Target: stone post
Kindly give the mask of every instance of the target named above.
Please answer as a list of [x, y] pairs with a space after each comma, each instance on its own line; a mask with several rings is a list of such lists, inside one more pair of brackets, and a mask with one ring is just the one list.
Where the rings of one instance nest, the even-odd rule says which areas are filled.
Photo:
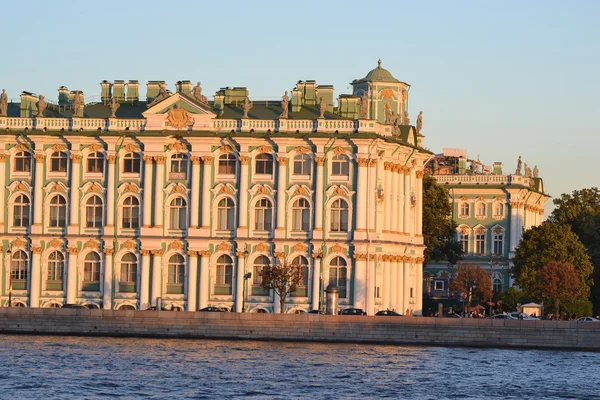
[[156, 174], [155, 181], [156, 185], [154, 189], [155, 191], [155, 199], [154, 222], [154, 227], [162, 229], [163, 227], [164, 215], [165, 211], [164, 206], [164, 178], [165, 174], [164, 170], [165, 166], [165, 156], [155, 156], [154, 158], [156, 162]]
[[198, 251], [190, 250], [187, 252], [189, 259], [188, 284], [187, 285], [187, 311], [192, 312], [197, 311], [197, 307], [196, 302], [197, 297], [198, 255]]
[[143, 227], [148, 228], [152, 225], [152, 205], [153, 183], [153, 157], [147, 155], [143, 157], [144, 163], [144, 171], [143, 206]]
[[33, 257], [30, 274], [31, 272], [30, 283], [31, 281], [30, 289], [30, 293], [29, 306], [32, 308], [36, 308], [40, 306], [41, 279], [41, 259], [42, 247], [32, 247], [31, 250], [33, 254]]
[[79, 251], [77, 247], [68, 247], [67, 250], [68, 255], [67, 276], [67, 304], [75, 304], [77, 296], [77, 279], [78, 275], [77, 256]]
[[210, 290], [209, 283], [209, 250], [206, 250], [197, 252], [201, 258], [200, 273], [200, 282], [199, 305], [199, 310], [208, 306], [208, 302]]
[[113, 261], [113, 257], [115, 250], [114, 248], [104, 248], [105, 258], [104, 262], [103, 285], [103, 308], [107, 310], [112, 310], [112, 297], [114, 269]]
[[146, 309], [150, 303], [150, 299], [149, 295], [150, 289], [150, 263], [151, 251], [145, 249], [141, 251], [142, 258], [141, 263], [141, 273], [140, 300], [140, 310]]

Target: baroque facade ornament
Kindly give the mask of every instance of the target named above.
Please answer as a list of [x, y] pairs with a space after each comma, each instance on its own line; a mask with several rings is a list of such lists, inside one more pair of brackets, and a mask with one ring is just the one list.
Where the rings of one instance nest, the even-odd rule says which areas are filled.
[[66, 251], [67, 251], [68, 254], [73, 255], [77, 255], [79, 253], [79, 249], [76, 247], [67, 247]]
[[11, 247], [15, 247], [24, 248], [26, 247], [26, 243], [23, 239], [19, 238], [18, 238], [11, 243]]
[[185, 143], [179, 142], [175, 142], [168, 145], [168, 149], [171, 151], [180, 152], [187, 151], [187, 146]]
[[299, 146], [295, 148], [296, 153], [300, 154], [304, 154], [308, 153], [308, 151], [305, 147], [301, 146]]
[[226, 154], [232, 152], [232, 148], [228, 145], [222, 145], [219, 149], [220, 152], [224, 154]]
[[242, 165], [248, 165], [250, 158], [249, 156], [240, 156], [239, 158]]
[[277, 161], [281, 166], [285, 166], [287, 164], [288, 160], [288, 158], [286, 157], [279, 157], [278, 156]]
[[306, 253], [307, 249], [307, 247], [305, 244], [301, 243], [298, 243], [293, 246], [293, 251], [295, 252]]
[[345, 249], [338, 243], [337, 243], [331, 248], [331, 252], [335, 254], [343, 254], [345, 253]]
[[127, 183], [124, 187], [124, 192], [128, 192], [137, 193], [139, 192], [139, 189], [135, 184], [131, 183]]
[[22, 152], [24, 151], [28, 151], [28, 147], [21, 143], [20, 143], [15, 146], [16, 151]]
[[262, 145], [258, 147], [257, 150], [260, 153], [268, 153], [272, 152], [272, 148], [270, 146]]
[[67, 150], [67, 147], [63, 144], [56, 144], [52, 146], [51, 149], [52, 152], [63, 152]]
[[318, 166], [323, 166], [325, 161], [325, 158], [323, 157], [317, 157], [315, 158], [315, 162], [316, 162]]
[[56, 238], [54, 238], [48, 243], [49, 247], [60, 248], [64, 247], [63, 246], [63, 242], [60, 240]]
[[98, 241], [93, 239], [90, 239], [86, 242], [85, 247], [93, 250], [98, 250], [99, 248], [99, 243]]
[[298, 186], [295, 191], [295, 194], [298, 195], [307, 195], [307, 191], [304, 187], [300, 186]]
[[261, 185], [258, 189], [258, 193], [261, 194], [267, 195], [271, 193], [266, 185]]
[[88, 146], [87, 149], [90, 152], [96, 152], [102, 150], [102, 147], [99, 145], [95, 143]]
[[217, 246], [217, 251], [230, 252], [232, 248], [231, 244], [227, 242], [223, 242]]
[[346, 154], [346, 150], [339, 146], [337, 146], [333, 151], [334, 155], [342, 155]]
[[258, 252], [269, 252], [270, 247], [268, 244], [264, 243], [259, 243], [259, 244], [255, 246], [255, 251]]
[[179, 241], [172, 241], [174, 242], [170, 243], [168, 248], [169, 250], [178, 251], [183, 251], [184, 247], [183, 243]]
[[127, 240], [121, 247], [122, 249], [131, 250], [135, 250], [137, 249], [137, 245], [134, 241], [130, 240]]
[[140, 152], [140, 148], [131, 143], [128, 143], [125, 147], [125, 151], [131, 153], [133, 153]]
[[176, 129], [181, 129], [189, 127], [194, 125], [194, 120], [188, 111], [182, 108], [178, 108], [175, 106], [169, 110], [167, 115], [167, 119], [165, 123], [166, 126], [170, 126]]

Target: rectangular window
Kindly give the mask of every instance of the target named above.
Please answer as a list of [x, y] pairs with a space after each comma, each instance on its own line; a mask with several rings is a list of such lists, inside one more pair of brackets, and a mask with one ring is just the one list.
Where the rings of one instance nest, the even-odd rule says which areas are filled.
[[227, 266], [223, 265], [221, 265], [217, 267], [217, 282], [215, 282], [219, 285], [231, 285], [232, 281], [232, 266], [228, 265]]
[[444, 290], [444, 282], [442, 281], [435, 281], [434, 284], [434, 290], [439, 291]]
[[468, 253], [469, 251], [469, 235], [467, 234], [460, 234], [459, 237], [459, 241], [461, 245], [462, 250], [464, 253]]
[[475, 250], [476, 254], [484, 254], [486, 253], [485, 248], [485, 233], [477, 233], [475, 237]]
[[332, 175], [335, 176], [349, 176], [349, 162], [346, 160], [335, 160], [335, 158], [332, 162]]
[[493, 239], [493, 254], [498, 255], [500, 255], [504, 253], [503, 237], [503, 234], [494, 234]]
[[127, 173], [135, 173], [139, 174], [141, 169], [141, 162], [139, 157], [126, 157], [124, 160], [124, 172]]

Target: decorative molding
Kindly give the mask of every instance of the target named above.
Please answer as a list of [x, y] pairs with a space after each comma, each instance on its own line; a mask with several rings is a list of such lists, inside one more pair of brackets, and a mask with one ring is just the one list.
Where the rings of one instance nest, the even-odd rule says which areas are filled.
[[228, 145], [222, 145], [219, 149], [220, 152], [224, 154], [232, 152], [232, 148]]
[[137, 146], [131, 143], [128, 143], [124, 148], [126, 152], [131, 153], [135, 153], [140, 152], [140, 148]]
[[0, 154], [0, 162], [5, 162], [7, 158], [7, 155], [5, 154]]
[[315, 162], [316, 162], [318, 166], [323, 166], [325, 162], [325, 158], [323, 157], [317, 157], [315, 158]]
[[31, 250], [33, 254], [41, 254], [42, 252], [42, 247], [38, 246], [33, 246], [35, 247], [31, 247]]
[[143, 249], [139, 252], [143, 255], [141, 256], [150, 256], [151, 254], [151, 250]]
[[307, 246], [303, 243], [298, 243], [293, 246], [293, 251], [295, 252], [306, 253], [307, 251]]
[[70, 155], [70, 159], [71, 159], [73, 163], [79, 163], [81, 161], [82, 157], [82, 155], [81, 154], [77, 154], [71, 153]]
[[255, 246], [254, 250], [257, 252], [266, 252], [268, 253], [270, 249], [270, 247], [268, 244], [264, 243], [259, 243], [259, 244]]
[[225, 242], [223, 242], [217, 246], [216, 250], [219, 251], [227, 252], [231, 252], [232, 248], [232, 247], [231, 243]]
[[285, 259], [285, 258], [287, 254], [283, 251], [279, 251], [281, 252], [275, 252], [273, 253], [274, 257], [281, 260]]
[[193, 257], [198, 257], [199, 253], [198, 251], [194, 250], [188, 250], [187, 253], [188, 256]]
[[116, 157], [117, 159], [116, 155], [109, 155], [108, 154], [107, 159], [110, 165], [111, 164], [115, 164], [116, 162]]
[[245, 251], [236, 251], [235, 255], [239, 258], [245, 258], [246, 256], [246, 255]]
[[18, 238], [11, 243], [11, 247], [15, 247], [26, 248], [27, 244], [23, 239], [19, 238]]
[[101, 150], [105, 150], [99, 145], [100, 144], [94, 143], [90, 145], [86, 148], [89, 152], [97, 152]]
[[202, 160], [200, 156], [192, 156], [191, 159], [193, 165], [200, 165]]
[[29, 152], [29, 150], [27, 146], [21, 143], [19, 143], [14, 147], [17, 152]]
[[144, 154], [143, 159], [146, 164], [152, 164], [152, 163], [154, 159], [154, 157], [153, 156], [145, 155]]
[[152, 255], [158, 256], [162, 256], [164, 252], [163, 251], [162, 249], [154, 249], [156, 250], [151, 250]]
[[393, 169], [394, 165], [392, 162], [384, 162], [384, 169], [385, 171], [389, 171]]
[[359, 253], [355, 253], [353, 256], [355, 260], [360, 261], [366, 261], [367, 259], [367, 255], [365, 254]]
[[98, 241], [93, 239], [89, 239], [84, 246], [84, 248], [89, 248], [93, 250], [98, 250], [100, 246], [99, 242]]
[[288, 158], [286, 157], [278, 157], [277, 160], [280, 166], [286, 166], [288, 162]]
[[262, 145], [257, 148], [257, 152], [262, 153], [268, 153], [272, 152], [272, 147], [264, 145]]
[[131, 240], [128, 240], [121, 245], [121, 249], [131, 250], [133, 251], [137, 250], [137, 243]]
[[198, 251], [198, 254], [202, 257], [206, 257], [210, 256], [210, 251], [208, 250], [202, 250]]
[[111, 256], [114, 255], [115, 249], [113, 248], [104, 248], [103, 251], [107, 256]]
[[48, 244], [49, 247], [58, 248], [62, 249], [63, 247], [63, 241], [60, 240], [56, 238], [53, 238]]
[[167, 157], [163, 156], [159, 155], [160, 156], [154, 156], [154, 160], [155, 160], [157, 165], [164, 165], [166, 158]]
[[367, 167], [369, 163], [369, 159], [365, 158], [357, 158], [356, 160], [360, 168], [361, 167]]
[[53, 152], [63, 152], [67, 151], [67, 147], [63, 144], [55, 144], [49, 149]]
[[308, 149], [302, 146], [299, 146], [295, 148], [295, 152], [298, 154], [304, 154], [308, 153]]
[[424, 171], [422, 170], [420, 170], [415, 172], [417, 180], [418, 179], [422, 179], [424, 175]]
[[187, 146], [185, 143], [179, 142], [173, 142], [175, 143], [170, 143], [168, 146], [169, 151], [179, 152], [183, 152], [188, 150]]
[[307, 190], [302, 186], [297, 186], [295, 190], [295, 194], [298, 195], [303, 195], [303, 196], [307, 195]]
[[182, 242], [178, 241], [174, 241], [170, 243], [168, 247], [168, 250], [177, 251], [183, 251], [184, 249], [184, 245]]
[[346, 251], [345, 250], [339, 243], [336, 243], [332, 248], [331, 246], [330, 251], [335, 254], [345, 254]]
[[67, 251], [68, 254], [73, 255], [77, 255], [79, 253], [79, 249], [76, 247], [67, 247], [66, 251]]
[[334, 156], [335, 155], [342, 155], [346, 154], [346, 150], [339, 146], [338, 146], [333, 149]]
[[250, 157], [248, 156], [239, 156], [240, 161], [242, 165], [248, 165], [249, 163]]
[[212, 163], [213, 159], [213, 157], [211, 156], [201, 156], [201, 157], [203, 164], [208, 165]]
[[45, 158], [45, 155], [43, 154], [34, 154], [35, 161], [38, 163], [43, 163]]

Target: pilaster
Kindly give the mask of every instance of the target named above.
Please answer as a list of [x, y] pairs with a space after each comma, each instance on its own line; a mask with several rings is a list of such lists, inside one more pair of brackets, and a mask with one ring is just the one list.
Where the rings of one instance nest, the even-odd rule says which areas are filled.
[[143, 157], [144, 163], [144, 177], [143, 216], [143, 229], [152, 227], [152, 204], [153, 182], [153, 157], [147, 155]]
[[67, 297], [66, 304], [75, 304], [77, 296], [77, 278], [78, 274], [77, 269], [77, 256], [79, 251], [77, 247], [68, 247], [67, 250], [68, 255], [67, 274]]
[[203, 230], [203, 234], [208, 235], [210, 231], [211, 222], [210, 219], [210, 208], [211, 184], [212, 166], [213, 156], [204, 156], [201, 157], [203, 165], [202, 193], [202, 202], [201, 229]]
[[34, 154], [35, 162], [35, 175], [33, 185], [33, 214], [34, 220], [31, 229], [31, 234], [42, 234], [42, 223], [43, 203], [42, 199], [43, 191], [43, 180], [44, 162], [45, 156], [41, 153]]
[[152, 277], [151, 296], [151, 302], [152, 306], [157, 306], [157, 298], [162, 298], [162, 260], [163, 250], [159, 249], [157, 250], [152, 250], [151, 253], [153, 256]]
[[104, 262], [103, 281], [103, 308], [107, 310], [112, 309], [112, 299], [114, 270], [113, 257], [115, 250], [114, 248], [104, 248], [105, 258]]
[[32, 247], [31, 250], [33, 254], [32, 261], [30, 283], [30, 289], [29, 293], [30, 297], [29, 302], [29, 306], [32, 308], [36, 308], [40, 306], [41, 279], [41, 259], [42, 247]]
[[189, 266], [187, 288], [187, 311], [191, 312], [195, 312], [197, 309], [196, 303], [197, 297], [198, 257], [198, 251], [190, 250], [187, 252], [189, 259]]
[[70, 158], [72, 161], [71, 169], [70, 192], [70, 221], [68, 229], [68, 234], [78, 234], [78, 221], [80, 213], [79, 210], [80, 199], [79, 195], [80, 177], [81, 154], [75, 153], [71, 153]]
[[154, 188], [155, 203], [154, 218], [154, 227], [160, 232], [162, 232], [164, 221], [164, 195], [163, 188], [164, 190], [165, 167], [165, 156], [155, 156], [154, 159], [156, 163], [156, 175], [155, 179], [156, 185]]
[[277, 204], [276, 208], [277, 218], [277, 225], [275, 235], [277, 239], [285, 238], [285, 218], [286, 214], [285, 193], [286, 189], [287, 169], [288, 157], [278, 157], [277, 161], [279, 165], [278, 173], [277, 196]]
[[200, 251], [198, 253], [201, 258], [200, 269], [200, 281], [199, 306], [199, 310], [208, 306], [208, 302], [210, 290], [209, 283], [209, 256], [210, 254], [208, 250]]
[[325, 189], [324, 184], [324, 167], [325, 157], [316, 157], [315, 160], [317, 165], [316, 174], [315, 199], [315, 228], [313, 234], [313, 239], [316, 240], [323, 238], [323, 219], [324, 199], [324, 195], [323, 193]]
[[200, 190], [201, 178], [200, 174], [201, 158], [198, 156], [191, 156], [192, 166], [191, 189], [191, 199], [190, 222], [190, 234], [192, 234], [193, 230], [198, 229], [200, 226], [199, 214], [200, 202]]
[[143, 249], [141, 252], [142, 257], [141, 264], [141, 272], [140, 299], [140, 304], [139, 309], [142, 310], [147, 309], [150, 303], [150, 298], [149, 294], [150, 290], [150, 273], [151, 251]]
[[[240, 189], [239, 192], [239, 225], [237, 229], [237, 237], [239, 238], [248, 237], [248, 193], [249, 171], [248, 159], [244, 159], [246, 161], [241, 163]], [[250, 158], [247, 155], [246, 158]]]

